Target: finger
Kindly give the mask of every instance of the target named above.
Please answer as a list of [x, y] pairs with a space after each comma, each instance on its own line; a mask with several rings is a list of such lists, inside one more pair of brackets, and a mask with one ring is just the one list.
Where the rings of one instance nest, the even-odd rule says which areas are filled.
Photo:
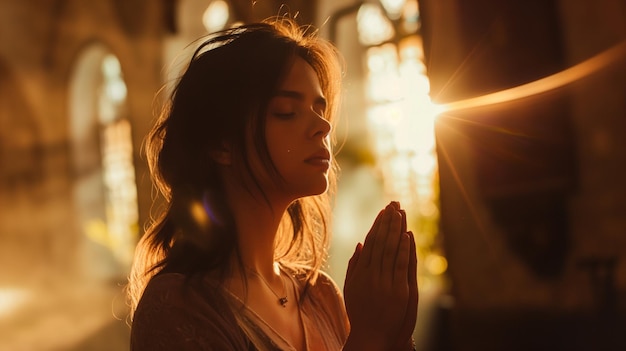
[[377, 233], [378, 233], [381, 221], [384, 213], [384, 208], [378, 214], [374, 221], [372, 226], [365, 239], [360, 256], [362, 258], [361, 262], [366, 266], [370, 265], [372, 258], [372, 252], [374, 245], [375, 247]]
[[408, 233], [402, 233], [400, 236], [400, 241], [397, 247], [397, 253], [395, 259], [393, 273], [393, 281], [395, 286], [400, 287], [404, 286], [406, 290], [406, 285], [408, 281], [408, 275], [410, 263], [410, 256], [411, 248], [410, 250], [411, 241], [410, 237]]
[[398, 211], [401, 213], [402, 217], [402, 224], [401, 233], [406, 233], [407, 231], [407, 221], [406, 214], [405, 210], [401, 209]]
[[[400, 212], [393, 210], [390, 216], [389, 228], [386, 234], [385, 252], [383, 257], [382, 266], [383, 271], [389, 274], [390, 277], [393, 281], [393, 272], [398, 256], [398, 250], [404, 233], [401, 232], [402, 224], [402, 217]], [[408, 258], [408, 251], [404, 251], [404, 256]], [[405, 258], [405, 265], [409, 264], [407, 263]], [[405, 249], [409, 249], [407, 245]]]
[[409, 292], [409, 299], [407, 304], [407, 308], [404, 320], [399, 332], [399, 342], [402, 343], [410, 341], [415, 328], [419, 298], [418, 297], [417, 274], [417, 263], [416, 250], [413, 232], [408, 232], [409, 252], [408, 261], [409, 261], [406, 280], [408, 280]]
[[358, 243], [355, 249], [355, 251], [348, 263], [348, 264], [345, 281], [348, 282], [351, 278], [354, 271], [354, 268], [358, 262], [361, 254], [362, 248], [363, 247], [361, 243]]
[[419, 298], [418, 286], [417, 281], [417, 260], [415, 240], [413, 232], [409, 230], [408, 234], [409, 238], [409, 246], [410, 252], [409, 256], [408, 271], [409, 294], [409, 298], [408, 313], [413, 313], [413, 319], [415, 319], [417, 314], [417, 309]]
[[406, 233], [409, 237], [410, 246], [409, 244], [410, 253], [409, 256], [408, 275], [409, 273], [408, 279], [410, 286], [415, 287], [415, 290], [417, 290], [417, 261], [416, 248], [414, 232], [410, 231]]
[[400, 211], [401, 209], [400, 203], [397, 201], [391, 201], [389, 205], [395, 209], [396, 211]]
[[413, 232], [408, 232], [409, 238], [409, 250], [410, 248], [409, 261], [408, 277], [409, 285], [409, 303], [407, 311], [407, 318], [412, 324], [411, 333], [415, 327], [415, 321], [417, 318], [417, 307], [419, 300], [419, 293], [417, 285], [417, 254], [415, 244], [415, 235], [413, 235]]
[[392, 221], [392, 214], [397, 213], [390, 203], [384, 210], [381, 219], [380, 224], [377, 229], [375, 245], [372, 246], [372, 255], [371, 259], [370, 264], [375, 265], [379, 269], [383, 269], [384, 257], [387, 251], [387, 238], [389, 233], [389, 229]]

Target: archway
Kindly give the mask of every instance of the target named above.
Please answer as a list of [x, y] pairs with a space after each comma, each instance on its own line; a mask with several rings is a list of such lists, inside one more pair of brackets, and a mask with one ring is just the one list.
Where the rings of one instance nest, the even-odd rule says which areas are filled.
[[112, 279], [126, 275], [132, 260], [133, 249], [137, 239], [138, 227], [137, 193], [132, 155], [131, 125], [127, 117], [126, 97], [127, 90], [119, 60], [103, 44], [92, 44], [81, 53], [73, 70], [70, 82], [69, 108], [70, 116], [70, 133], [74, 174], [74, 200], [78, 227], [83, 235], [80, 248], [80, 272], [85, 276], [100, 279]]

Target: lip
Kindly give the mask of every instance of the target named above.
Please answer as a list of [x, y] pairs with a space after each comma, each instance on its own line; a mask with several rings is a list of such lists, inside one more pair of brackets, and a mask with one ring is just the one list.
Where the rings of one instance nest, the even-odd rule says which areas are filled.
[[306, 159], [303, 161], [305, 162], [312, 165], [321, 167], [325, 168], [329, 168], [330, 167], [330, 163], [331, 157], [330, 153], [327, 149], [323, 148], [311, 155]]

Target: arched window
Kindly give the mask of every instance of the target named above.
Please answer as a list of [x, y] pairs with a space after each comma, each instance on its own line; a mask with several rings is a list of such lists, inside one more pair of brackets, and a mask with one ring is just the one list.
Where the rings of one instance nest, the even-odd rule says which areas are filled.
[[127, 117], [126, 99], [127, 90], [119, 60], [103, 45], [95, 44], [86, 49], [80, 56], [73, 73], [70, 84], [70, 127], [75, 175], [74, 192], [78, 227], [83, 235], [80, 250], [82, 272], [90, 276], [102, 278], [112, 278], [126, 275], [132, 260], [133, 249], [137, 239], [138, 227], [137, 193], [133, 160], [131, 125]]
[[[364, 214], [375, 215], [382, 203], [377, 203], [381, 198], [399, 200], [407, 211], [409, 226], [416, 235], [417, 251], [420, 263], [418, 274], [421, 292], [437, 291], [448, 265], [437, 240], [439, 233], [439, 201], [438, 166], [435, 143], [434, 127], [439, 108], [431, 102], [429, 85], [424, 58], [418, 0], [381, 0], [355, 3], [330, 14], [330, 38], [341, 50], [348, 65], [345, 86], [352, 94], [346, 95], [343, 104], [351, 121], [347, 140], [338, 157], [342, 166], [342, 180], [336, 202], [335, 231], [333, 247], [338, 247], [337, 243], [353, 242], [352, 233], [363, 233], [369, 228], [360, 228]], [[376, 183], [380, 182], [381, 189], [371, 185], [374, 181], [367, 179], [366, 172], [376, 176]], [[337, 266], [348, 258], [342, 257], [331, 263]], [[362, 199], [360, 208], [354, 205], [354, 199]]]

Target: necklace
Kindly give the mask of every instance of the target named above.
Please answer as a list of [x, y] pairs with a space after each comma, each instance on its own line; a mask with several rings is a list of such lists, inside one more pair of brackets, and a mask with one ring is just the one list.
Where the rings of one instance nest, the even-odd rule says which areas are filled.
[[[264, 277], [255, 271], [249, 268], [247, 269], [261, 280], [270, 290], [276, 297], [278, 299], [278, 303], [284, 308], [285, 308], [288, 301], [286, 292], [286, 288], [284, 280], [282, 276], [282, 274], [280, 274], [280, 279], [282, 283], [283, 287], [283, 294], [280, 295], [276, 293], [269, 283], [266, 281]], [[280, 296], [283, 295], [282, 297]]]

